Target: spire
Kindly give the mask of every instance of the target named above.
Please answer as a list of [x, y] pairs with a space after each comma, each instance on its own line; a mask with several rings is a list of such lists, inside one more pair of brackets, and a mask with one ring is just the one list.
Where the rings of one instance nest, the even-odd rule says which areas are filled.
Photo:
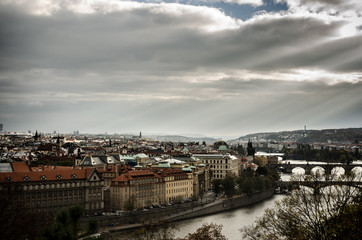
[[36, 132], [34, 136], [34, 139], [37, 141], [39, 137], [39, 135], [36, 129]]
[[247, 155], [249, 156], [253, 156], [254, 158], [255, 153], [255, 149], [252, 144], [251, 140], [249, 138], [247, 149]]

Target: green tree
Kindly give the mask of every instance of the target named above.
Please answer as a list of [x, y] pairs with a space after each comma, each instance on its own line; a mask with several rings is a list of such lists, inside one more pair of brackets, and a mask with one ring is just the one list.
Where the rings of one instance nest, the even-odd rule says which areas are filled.
[[217, 195], [222, 192], [222, 180], [220, 179], [213, 179], [212, 182], [212, 186], [213, 192]]
[[171, 223], [161, 223], [157, 222], [159, 223], [152, 223], [143, 225], [142, 227], [128, 234], [120, 236], [117, 236], [116, 240], [174, 240], [174, 234], [177, 229], [175, 225]]
[[190, 233], [184, 238], [178, 240], [226, 240], [226, 237], [221, 233], [222, 227], [222, 225], [219, 225], [211, 223], [212, 224], [205, 224], [201, 227], [196, 230], [196, 232], [192, 233]]
[[240, 178], [239, 185], [239, 190], [241, 194], [247, 194], [245, 195], [251, 194], [255, 192], [255, 182], [254, 178], [249, 177], [247, 178]]
[[79, 220], [82, 215], [83, 215], [84, 211], [84, 210], [81, 206], [77, 205], [73, 205], [75, 206], [72, 206], [68, 209], [69, 223], [70, 228], [72, 236], [73, 236], [75, 240], [77, 237], [78, 230], [79, 226]]
[[99, 224], [98, 220], [96, 220], [92, 218], [93, 219], [89, 219], [87, 226], [87, 234], [93, 234], [98, 232]]
[[56, 214], [55, 221], [52, 227], [47, 228], [43, 231], [41, 239], [48, 240], [73, 240], [77, 239], [78, 235], [78, 228], [79, 220], [82, 215], [84, 210], [81, 206], [76, 205], [67, 209], [63, 209]]
[[222, 186], [226, 196], [229, 198], [233, 196], [234, 195], [236, 191], [235, 190], [235, 180], [233, 176], [229, 175], [222, 180]]
[[328, 235], [328, 239], [333, 240], [347, 240], [360, 239], [362, 235], [362, 231], [361, 227], [362, 221], [362, 208], [361, 204], [354, 204], [346, 206], [343, 210], [341, 210], [339, 214], [328, 219], [323, 223], [326, 229], [326, 234]]
[[[300, 186], [287, 197], [280, 201], [276, 202], [275, 206], [271, 209], [267, 209], [263, 216], [257, 220], [255, 224], [241, 229], [243, 239], [262, 239], [274, 240], [279, 239], [317, 240], [342, 239], [336, 233], [337, 228], [349, 233], [350, 239], [355, 239], [354, 236], [361, 236], [359, 228], [360, 224], [361, 189], [352, 186], [344, 185], [336, 185], [325, 187], [320, 186], [317, 176], [312, 176], [306, 180], [310, 187]], [[341, 180], [352, 181], [357, 179], [352, 175], [350, 176], [343, 176]]]
[[125, 209], [130, 212], [132, 212], [135, 208], [135, 197], [132, 195], [127, 201], [125, 204]]

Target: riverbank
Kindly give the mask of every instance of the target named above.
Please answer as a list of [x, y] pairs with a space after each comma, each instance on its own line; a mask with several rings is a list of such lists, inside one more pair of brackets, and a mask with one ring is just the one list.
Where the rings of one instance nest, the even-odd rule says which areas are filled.
[[[145, 224], [164, 222], [174, 222], [183, 220], [196, 218], [204, 216], [231, 210], [234, 209], [244, 207], [266, 200], [274, 195], [274, 187], [261, 192], [242, 196], [238, 196], [227, 199], [223, 197], [215, 198], [208, 198], [202, 203], [181, 204], [177, 206], [163, 209], [158, 209], [153, 211], [129, 213], [121, 216], [95, 219], [99, 221], [100, 225], [100, 230], [104, 232], [126, 231], [136, 229], [141, 227]], [[84, 218], [81, 225], [85, 225]]]
[[190, 211], [185, 212], [174, 215], [167, 218], [165, 220], [170, 222], [200, 217], [234, 209], [243, 207], [265, 200], [273, 196], [274, 194], [274, 188], [270, 188], [262, 192], [242, 196], [238, 196], [228, 199], [219, 199], [206, 205], [197, 208]]

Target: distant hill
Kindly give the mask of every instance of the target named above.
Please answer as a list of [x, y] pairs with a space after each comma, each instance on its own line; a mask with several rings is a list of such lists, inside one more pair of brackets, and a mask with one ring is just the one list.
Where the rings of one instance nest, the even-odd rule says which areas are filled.
[[249, 139], [253, 140], [262, 141], [291, 142], [306, 143], [354, 143], [362, 143], [362, 128], [348, 128], [344, 129], [335, 129], [313, 130], [306, 130], [284, 131], [280, 132], [258, 133], [250, 134], [246, 135], [234, 140], [235, 141], [248, 141]]
[[218, 140], [218, 139], [207, 137], [190, 137], [175, 135], [148, 135], [147, 137], [158, 141], [169, 142], [198, 142], [202, 143], [204, 141], [209, 144], [212, 143], [213, 143]]

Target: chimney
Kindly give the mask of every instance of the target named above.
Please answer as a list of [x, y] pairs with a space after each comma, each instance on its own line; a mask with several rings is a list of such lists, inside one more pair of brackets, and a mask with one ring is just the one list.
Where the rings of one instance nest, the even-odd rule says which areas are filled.
[[118, 166], [119, 168], [118, 164], [115, 165], [115, 169], [116, 177], [120, 176], [119, 175], [119, 171]]

